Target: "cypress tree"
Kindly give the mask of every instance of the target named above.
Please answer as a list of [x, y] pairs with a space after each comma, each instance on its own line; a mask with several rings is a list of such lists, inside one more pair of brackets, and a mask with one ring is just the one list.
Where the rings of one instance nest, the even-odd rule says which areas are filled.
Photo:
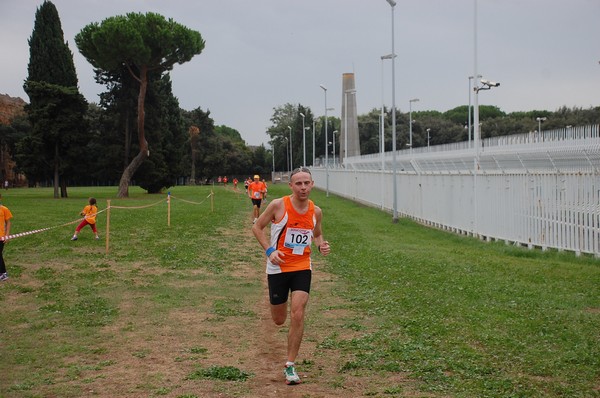
[[38, 82], [44, 82], [66, 87], [76, 87], [78, 83], [76, 72], [73, 60], [73, 55], [64, 39], [64, 35], [62, 29], [59, 15], [57, 10], [53, 3], [49, 1], [45, 1], [36, 11], [34, 29], [29, 40], [30, 54], [30, 59], [28, 67], [28, 80]]
[[73, 55], [65, 41], [57, 9], [51, 1], [45, 1], [36, 12], [34, 27], [29, 43], [30, 49], [30, 58], [28, 68], [28, 77], [24, 84], [24, 88], [30, 99], [30, 103], [26, 108], [32, 127], [32, 132], [19, 154], [28, 178], [38, 181], [53, 179], [54, 197], [58, 197], [59, 185], [62, 198], [67, 196], [67, 175], [76, 172], [75, 163], [83, 151], [85, 140], [84, 114], [87, 108], [87, 102], [77, 89], [78, 81], [73, 60]]

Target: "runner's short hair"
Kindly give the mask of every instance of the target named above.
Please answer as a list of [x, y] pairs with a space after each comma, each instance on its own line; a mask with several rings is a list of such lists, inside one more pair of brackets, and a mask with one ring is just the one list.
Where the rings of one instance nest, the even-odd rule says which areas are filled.
[[301, 172], [305, 172], [310, 174], [312, 177], [312, 175], [309, 169], [305, 167], [298, 167], [291, 172], [290, 177], [290, 178], [294, 175]]

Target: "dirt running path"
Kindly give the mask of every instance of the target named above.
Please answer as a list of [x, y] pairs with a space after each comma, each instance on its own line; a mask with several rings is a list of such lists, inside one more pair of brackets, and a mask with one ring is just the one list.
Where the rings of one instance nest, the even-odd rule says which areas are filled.
[[[282, 370], [285, 361], [287, 324], [278, 328], [270, 318], [263, 256], [251, 232], [249, 219], [220, 232], [225, 238], [221, 244], [230, 252], [231, 268], [225, 270], [219, 281], [226, 280], [229, 286], [225, 286], [205, 271], [197, 271], [199, 278], [183, 278], [177, 287], [185, 286], [203, 293], [204, 300], [160, 314], [147, 315], [157, 308], [150, 297], [133, 294], [122, 298], [118, 321], [105, 329], [100, 362], [108, 364], [99, 371], [86, 370], [82, 363], [86, 359], [72, 358], [81, 371], [77, 380], [63, 382], [85, 386], [81, 396], [92, 397], [145, 397], [154, 396], [180, 398], [210, 397], [278, 398], [282, 397], [299, 398], [385, 396], [385, 386], [404, 383], [401, 375], [354, 374], [350, 372], [339, 373], [340, 367], [352, 358], [338, 350], [333, 343], [322, 349], [324, 341], [340, 341], [357, 337], [359, 332], [344, 326], [350, 324], [364, 324], [368, 330], [368, 319], [357, 319], [340, 296], [335, 294], [338, 281], [331, 275], [323, 271], [323, 257], [315, 256], [313, 287], [307, 313], [304, 338], [297, 364], [298, 371], [303, 380], [302, 385], [285, 386]], [[206, 369], [212, 366], [231, 366], [253, 375], [245, 381], [225, 381], [189, 377], [199, 367]], [[214, 309], [219, 302], [231, 305], [232, 316], [219, 316]], [[249, 284], [262, 286], [259, 292], [254, 288], [244, 297], [231, 297]], [[98, 357], [94, 356], [88, 361], [98, 363]], [[159, 269], [150, 272], [166, 272]]]
[[257, 253], [256, 263], [239, 263], [234, 274], [244, 277], [251, 275], [261, 279], [262, 293], [255, 298], [257, 317], [256, 323], [248, 328], [249, 350], [239, 360], [244, 363], [243, 369], [251, 372], [255, 375], [246, 383], [247, 391], [239, 391], [243, 397], [291, 397], [306, 398], [348, 396], [348, 389], [339, 389], [344, 384], [337, 371], [343, 362], [336, 350], [319, 351], [318, 344], [335, 330], [340, 329], [336, 325], [344, 320], [333, 311], [324, 311], [323, 307], [336, 307], [341, 305], [339, 298], [332, 297], [330, 290], [336, 285], [332, 280], [332, 276], [324, 272], [319, 266], [319, 261], [323, 258], [316, 258], [315, 270], [313, 280], [313, 292], [308, 308], [304, 339], [298, 360], [298, 371], [303, 380], [302, 385], [292, 386], [285, 385], [282, 371], [286, 355], [286, 345], [289, 320], [281, 327], [276, 326], [271, 319], [268, 298], [268, 289], [264, 272], [264, 259], [248, 223], [247, 228], [237, 229], [229, 232], [235, 235], [235, 241], [246, 242], [237, 249], [247, 253]]

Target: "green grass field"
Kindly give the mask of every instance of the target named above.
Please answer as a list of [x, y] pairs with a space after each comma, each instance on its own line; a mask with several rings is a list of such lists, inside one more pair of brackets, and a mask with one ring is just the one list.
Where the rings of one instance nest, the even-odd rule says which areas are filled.
[[[264, 256], [253, 237], [230, 232], [250, 227], [250, 205], [244, 195], [215, 186], [214, 208], [209, 197], [211, 187], [174, 187], [168, 227], [166, 195], [150, 195], [132, 188], [128, 199], [115, 199], [116, 188], [70, 188], [69, 199], [53, 199], [51, 189], [16, 189], [3, 192], [3, 202], [14, 214], [12, 234], [50, 227], [47, 231], [15, 239], [6, 245], [4, 254], [11, 280], [0, 284], [0, 397], [54, 397], [111, 396], [96, 389], [108, 372], [120, 369], [120, 360], [109, 354], [112, 346], [121, 344], [132, 364], [158, 361], [160, 350], [152, 345], [161, 333], [186, 342], [168, 357], [181, 376], [138, 377], [130, 391], [122, 387], [120, 396], [157, 396], [190, 397], [212, 396], [188, 390], [197, 378], [210, 379], [213, 396], [260, 396], [251, 383], [258, 377], [243, 358], [244, 342], [233, 337], [221, 367], [209, 367], [210, 348], [188, 339], [190, 331], [175, 329], [169, 319], [202, 314], [204, 322], [194, 330], [207, 341], [232, 319], [249, 324], [258, 317], [254, 303], [260, 298]], [[336, 358], [328, 386], [340, 394], [326, 395], [299, 390], [297, 397], [345, 396], [414, 397], [600, 397], [600, 259], [550, 251], [544, 252], [478, 240], [427, 228], [405, 219], [392, 225], [391, 215], [314, 190], [312, 198], [324, 211], [324, 234], [332, 246], [332, 254], [318, 264], [334, 277], [331, 291], [314, 287], [315, 305], [309, 309], [305, 339], [317, 347], [319, 354]], [[76, 220], [90, 195], [96, 197], [101, 211], [111, 199], [109, 253], [105, 254], [105, 240], [95, 241], [89, 227], [82, 231], [77, 242], [69, 241], [76, 224], [63, 225]], [[348, 393], [349, 380], [385, 380], [365, 388]], [[324, 314], [330, 309], [343, 313], [339, 323], [328, 324]], [[269, 187], [270, 198], [290, 192], [284, 184]], [[320, 356], [304, 359], [305, 367], [319, 368]], [[99, 215], [100, 235], [106, 233], [106, 211]]]

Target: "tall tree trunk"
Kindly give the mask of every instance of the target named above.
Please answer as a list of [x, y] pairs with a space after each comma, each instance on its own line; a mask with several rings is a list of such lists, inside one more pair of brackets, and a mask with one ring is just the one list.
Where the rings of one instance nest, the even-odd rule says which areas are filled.
[[195, 161], [196, 155], [195, 157], [196, 152], [193, 148], [192, 151], [192, 156], [191, 171], [191, 175], [190, 184], [192, 185], [196, 185], [196, 178]]
[[61, 178], [60, 181], [60, 192], [61, 198], [68, 198], [67, 185], [66, 180], [65, 178]]
[[54, 198], [59, 198], [59, 152], [58, 143], [56, 143], [55, 146], [54, 167], [54, 179], [53, 183], [54, 191]]
[[[4, 142], [0, 142], [0, 164], [2, 168], [2, 184], [4, 184], [4, 180], [6, 179], [7, 181], [8, 177], [8, 161], [5, 162], [5, 147]], [[8, 160], [8, 155], [7, 153], [6, 159]]]
[[145, 138], [144, 126], [145, 120], [145, 97], [147, 89], [148, 80], [147, 79], [147, 66], [141, 66], [139, 81], [140, 83], [140, 92], [139, 90], [137, 109], [138, 115], [137, 119], [138, 129], [138, 138], [140, 150], [138, 154], [130, 163], [123, 172], [119, 185], [119, 190], [117, 196], [120, 198], [128, 197], [128, 190], [131, 179], [139, 167], [149, 155], [148, 144]]
[[147, 157], [147, 151], [140, 151], [136, 156], [130, 163], [124, 171], [120, 180], [119, 186], [118, 197], [123, 198], [128, 197], [128, 190], [130, 182], [135, 172]]
[[124, 140], [125, 146], [124, 144], [123, 163], [124, 170], [128, 165], [131, 146], [131, 140], [130, 117], [130, 113], [129, 108], [126, 110], [126, 114], [124, 124], [125, 124], [124, 129]]

